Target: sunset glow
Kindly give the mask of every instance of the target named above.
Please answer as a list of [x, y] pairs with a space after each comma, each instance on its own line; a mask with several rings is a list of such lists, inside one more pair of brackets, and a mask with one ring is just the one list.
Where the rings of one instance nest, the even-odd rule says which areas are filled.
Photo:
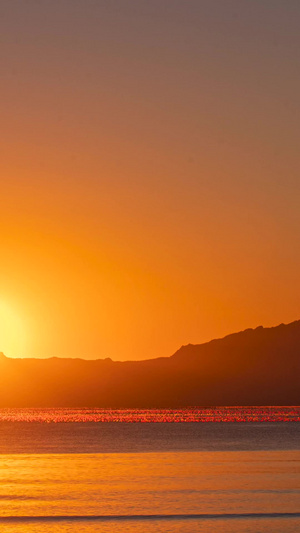
[[0, 117], [0, 532], [7, 533], [293, 533], [300, 530], [300, 181], [299, 141], [300, 137], [300, 0], [0, 0]]
[[0, 351], [4, 352], [7, 356], [16, 357], [21, 357], [26, 355], [27, 341], [28, 338], [25, 324], [18, 313], [13, 307], [3, 300], [0, 300], [0, 331], [1, 347]]
[[1, 7], [1, 35], [3, 50], [1, 92], [1, 264], [0, 283], [11, 301], [33, 325], [25, 343], [17, 316], [1, 310], [4, 332], [0, 340], [0, 350], [12, 355], [126, 359], [139, 359], [172, 355], [182, 344], [203, 342], [247, 327], [272, 326], [299, 318], [299, 126], [297, 120], [299, 93], [299, 4], [279, 2], [274, 10], [265, 2], [235, 3], [229, 8], [226, 2], [92, 2], [54, 1], [50, 2], [2, 2]]

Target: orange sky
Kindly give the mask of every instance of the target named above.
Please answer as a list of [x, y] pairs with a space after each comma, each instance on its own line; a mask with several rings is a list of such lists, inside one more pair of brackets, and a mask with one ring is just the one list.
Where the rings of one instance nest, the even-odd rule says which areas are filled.
[[298, 2], [261, 2], [177, 0], [170, 2], [135, 0], [109, 2], [58, 0], [25, 3], [5, 0], [1, 4], [1, 123], [0, 192], [1, 196], [0, 349], [10, 356], [62, 356], [94, 358], [137, 359], [170, 355], [183, 344], [198, 343], [248, 327], [273, 325], [299, 319], [299, 215], [299, 104], [300, 6]]

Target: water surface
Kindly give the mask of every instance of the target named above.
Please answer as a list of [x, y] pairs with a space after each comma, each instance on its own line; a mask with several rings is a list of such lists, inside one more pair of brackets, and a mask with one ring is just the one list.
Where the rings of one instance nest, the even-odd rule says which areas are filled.
[[[172, 532], [191, 533], [195, 532], [250, 533], [254, 532], [293, 533], [300, 530], [300, 424], [294, 420], [299, 414], [299, 408], [276, 410], [252, 408], [252, 421], [243, 421], [251, 415], [251, 407], [244, 411], [240, 407], [238, 411], [225, 411], [224, 420], [229, 416], [238, 416], [240, 421], [216, 421], [222, 414], [221, 409], [209, 410], [210, 421], [206, 421], [209, 413], [198, 410], [197, 416], [204, 416], [205, 422], [183, 422], [181, 412], [160, 411], [154, 423], [155, 413], [115, 412], [109, 416], [127, 418], [147, 416], [153, 421], [129, 423], [95, 421], [95, 416], [109, 415], [100, 410], [5, 410], [0, 413], [0, 533], [45, 533], [56, 532], [101, 533]], [[181, 420], [177, 423], [162, 422], [163, 418], [171, 416]], [[265, 420], [266, 415], [278, 418], [272, 422]], [[186, 420], [195, 415], [195, 411], [185, 414]]]

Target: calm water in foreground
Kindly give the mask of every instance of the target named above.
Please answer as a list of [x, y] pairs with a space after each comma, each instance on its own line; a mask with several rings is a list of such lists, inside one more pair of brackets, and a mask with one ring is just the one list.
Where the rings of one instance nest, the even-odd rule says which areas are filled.
[[0, 533], [77, 533], [120, 533], [154, 532], [207, 533], [291, 533], [300, 531], [300, 408], [267, 408], [225, 409], [220, 408], [173, 411], [101, 410], [0, 410]]

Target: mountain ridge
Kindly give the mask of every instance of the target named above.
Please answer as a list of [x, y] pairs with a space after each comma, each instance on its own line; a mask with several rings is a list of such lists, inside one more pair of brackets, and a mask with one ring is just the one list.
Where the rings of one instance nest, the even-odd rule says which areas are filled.
[[254, 332], [258, 330], [272, 330], [284, 327], [296, 325], [300, 325], [300, 319], [287, 324], [283, 323], [276, 326], [265, 327], [261, 325], [254, 328], [246, 328], [246, 329], [228, 334], [222, 337], [218, 337], [205, 342], [196, 344], [190, 343], [183, 345], [173, 354], [169, 356], [163, 356], [155, 357], [144, 359], [133, 359], [122, 361], [118, 360], [114, 360], [110, 357], [98, 358], [94, 359], [90, 359], [78, 357], [66, 357], [54, 356], [39, 358], [41, 357], [10, 357], [5, 355], [4, 352], [0, 351], [0, 360], [2, 358], [16, 360], [22, 360], [26, 359], [35, 360], [43, 360], [43, 361], [56, 359], [63, 360], [69, 360], [76, 361], [74, 360], [87, 361], [104, 361], [116, 363], [139, 362], [149, 361], [161, 359], [168, 359], [175, 356], [182, 350], [189, 347], [198, 347], [225, 340], [234, 337], [242, 335], [249, 332]]
[[32, 358], [16, 359], [8, 358], [1, 354], [0, 359], [0, 407], [174, 407], [184, 407], [195, 405], [300, 405], [300, 319], [291, 323], [268, 328], [259, 327], [251, 328], [200, 344], [189, 344], [181, 347], [172, 356], [136, 361], [113, 361], [109, 358], [92, 360], [61, 358], [36, 359]]

